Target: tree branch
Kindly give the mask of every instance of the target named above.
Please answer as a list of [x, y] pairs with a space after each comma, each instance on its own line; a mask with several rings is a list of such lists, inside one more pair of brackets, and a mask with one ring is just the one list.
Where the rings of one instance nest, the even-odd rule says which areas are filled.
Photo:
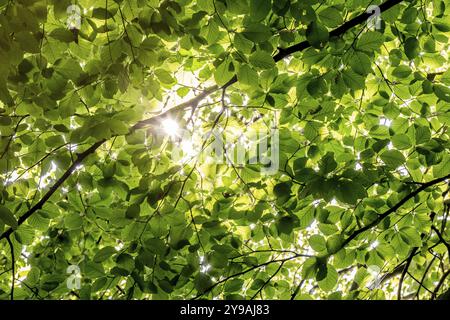
[[398, 210], [401, 206], [409, 200], [413, 198], [421, 192], [428, 188], [437, 184], [443, 182], [448, 179], [450, 179], [450, 173], [448, 175], [428, 182], [423, 184], [417, 189], [406, 196], [398, 202], [398, 203], [382, 214], [378, 216], [376, 220], [366, 226], [359, 229], [352, 233], [342, 244], [340, 249], [344, 248], [348, 244], [359, 235], [364, 232], [378, 225], [382, 220]]
[[[355, 26], [365, 22], [372, 16], [372, 13], [365, 12], [348, 21], [339, 27], [329, 32], [329, 38], [338, 37], [342, 35], [350, 29]], [[274, 55], [274, 60], [277, 62], [296, 52], [298, 52], [310, 47], [309, 41], [304, 41], [287, 48], [280, 48], [278, 54]], [[380, 13], [381, 13], [402, 2], [404, 0], [389, 0], [379, 5]]]
[[262, 291], [270, 282], [279, 272], [283, 266], [285, 262], [286, 261], [282, 261], [277, 269], [263, 284], [258, 290], [251, 298], [250, 300], [251, 300], [255, 299], [258, 294], [262, 292]]
[[401, 294], [402, 292], [402, 288], [404, 279], [408, 271], [410, 265], [418, 249], [416, 246], [412, 251], [406, 262], [406, 264], [402, 272], [399, 282], [397, 296], [398, 300], [402, 300]]
[[434, 300], [439, 292], [440, 289], [444, 283], [446, 278], [450, 275], [450, 269], [448, 270], [447, 270], [441, 278], [432, 295], [431, 300]]
[[297, 255], [295, 255], [288, 258], [271, 260], [267, 262], [251, 267], [243, 271], [236, 273], [225, 278], [219, 281], [212, 285], [201, 293], [192, 299], [193, 300], [197, 300], [197, 299], [213, 290], [214, 288], [223, 283], [233, 278], [238, 276], [243, 275], [256, 269], [269, 265], [273, 263], [277, 263], [279, 262], [284, 264], [286, 262], [300, 257]]
[[10, 247], [11, 255], [11, 270], [12, 278], [10, 294], [10, 300], [14, 300], [14, 296], [15, 280], [15, 262], [14, 247], [8, 235], [7, 240], [7, 241]]
[[154, 123], [158, 119], [171, 115], [175, 112], [190, 108], [196, 107], [200, 102], [208, 96], [217, 91], [222, 89], [217, 86], [213, 86], [208, 88], [198, 95], [192, 99], [186, 102], [180, 104], [151, 118], [140, 121], [130, 128], [130, 133], [136, 130], [144, 128]]
[[[102, 140], [97, 142], [85, 151], [79, 154], [77, 158], [67, 170], [56, 182], [43, 197], [39, 202], [30, 209], [18, 219], [18, 224], [19, 226], [25, 222], [29, 217], [37, 211], [41, 209], [43, 206], [50, 198], [59, 188], [72, 174], [75, 170], [89, 155], [94, 153], [106, 140]], [[9, 228], [0, 236], [0, 240], [7, 238], [15, 231], [11, 228]]]
[[446, 246], [448, 252], [449, 258], [449, 262], [450, 260], [450, 245], [443, 237], [440, 231], [433, 225], [431, 228], [437, 234], [440, 241]]

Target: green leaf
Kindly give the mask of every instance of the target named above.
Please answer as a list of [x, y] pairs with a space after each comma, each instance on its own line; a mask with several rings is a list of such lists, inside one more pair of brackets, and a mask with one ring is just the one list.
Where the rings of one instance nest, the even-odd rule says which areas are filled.
[[409, 37], [411, 38], [406, 39], [404, 43], [404, 48], [406, 56], [411, 60], [415, 58], [419, 55], [420, 51], [420, 45], [418, 40], [414, 37]]
[[446, 102], [450, 102], [450, 88], [440, 84], [433, 84], [433, 90], [436, 96], [440, 99]]
[[415, 129], [415, 141], [417, 145], [426, 143], [430, 141], [431, 137], [431, 132], [429, 128], [425, 126], [417, 126]]
[[160, 81], [165, 84], [172, 84], [176, 83], [175, 79], [173, 78], [169, 72], [163, 69], [156, 69], [155, 72], [155, 74]]
[[116, 251], [114, 247], [109, 246], [101, 249], [94, 255], [93, 261], [97, 263], [101, 263], [105, 261], [109, 258], [116, 253]]
[[275, 66], [275, 62], [271, 55], [265, 51], [258, 50], [251, 55], [249, 59], [250, 63], [257, 68], [262, 69], [269, 69], [274, 67]]
[[0, 126], [10, 126], [12, 123], [12, 119], [10, 117], [6, 116], [0, 116]]
[[309, 279], [314, 277], [316, 272], [317, 264], [317, 258], [313, 257], [310, 257], [312, 258], [308, 258], [303, 264], [302, 269], [302, 279]]
[[308, 26], [306, 32], [306, 37], [309, 43], [315, 48], [319, 48], [323, 47], [328, 40], [329, 38], [329, 33], [327, 29], [323, 26], [319, 24], [315, 21], [312, 21]]
[[384, 41], [383, 36], [381, 33], [373, 31], [369, 31], [367, 32], [362, 34], [360, 38], [358, 39], [356, 47], [359, 50], [365, 51], [370, 53], [376, 50], [378, 50], [383, 43]]
[[407, 227], [402, 228], [399, 230], [401, 238], [408, 244], [414, 247], [420, 247], [422, 242], [420, 237], [420, 233], [417, 230], [417, 229], [411, 226], [407, 226]]
[[46, 139], [45, 142], [47, 146], [54, 148], [54, 147], [58, 147], [62, 145], [64, 145], [64, 140], [62, 136], [56, 135], [58, 136], [52, 136]]
[[312, 235], [308, 240], [309, 244], [313, 250], [314, 250], [317, 252], [321, 252], [326, 250], [326, 242], [324, 238], [322, 236], [318, 235]]
[[14, 215], [7, 207], [3, 206], [0, 205], [0, 220], [5, 224], [9, 226], [14, 229], [14, 230], [18, 228], [18, 223]]
[[128, 133], [129, 131], [129, 129], [127, 125], [122, 121], [115, 119], [109, 119], [106, 123], [110, 130], [114, 135], [124, 135]]
[[328, 152], [321, 160], [319, 167], [320, 167], [320, 173], [324, 175], [325, 175], [331, 172], [337, 168], [337, 164], [335, 160], [334, 159], [334, 154], [330, 152]]
[[356, 52], [351, 56], [350, 61], [350, 65], [352, 69], [352, 70], [361, 75], [366, 75], [372, 72], [372, 66], [371, 68], [372, 63], [370, 60], [369, 56], [363, 52]]
[[227, 281], [224, 287], [225, 292], [229, 292], [228, 293], [232, 292], [236, 292], [241, 290], [244, 284], [244, 280], [240, 279], [232, 279], [228, 281]]
[[273, 191], [274, 195], [283, 203], [287, 201], [289, 198], [291, 194], [291, 186], [289, 183], [285, 182], [284, 183], [280, 183], [274, 186]]
[[365, 85], [365, 78], [362, 76], [350, 70], [345, 70], [343, 73], [343, 79], [346, 85], [351, 89], [356, 90], [363, 89]]
[[344, 180], [340, 180], [337, 185], [336, 194], [337, 199], [345, 203], [352, 204], [352, 205], [356, 204], [358, 200], [367, 197], [367, 192], [365, 188], [360, 183], [356, 181]]
[[336, 234], [331, 236], [327, 239], [326, 244], [327, 252], [330, 254], [334, 254], [339, 251], [342, 247], [342, 235], [336, 235]]
[[57, 29], [53, 29], [49, 34], [49, 36], [53, 38], [62, 42], [66, 42], [67, 43], [75, 41], [75, 37], [73, 33], [69, 30], [65, 28], [55, 28]]
[[313, 97], [318, 97], [327, 93], [328, 89], [327, 85], [323, 77], [316, 77], [318, 78], [311, 79], [307, 86], [307, 90], [309, 94]]
[[207, 27], [206, 26], [207, 31], [206, 36], [206, 40], [207, 40], [209, 44], [213, 44], [217, 42], [221, 37], [221, 34], [219, 30], [219, 26], [216, 22], [215, 20], [211, 19]]
[[329, 7], [320, 11], [318, 14], [319, 19], [323, 22], [324, 25], [328, 27], [333, 28], [343, 23], [343, 19], [341, 14], [341, 10], [340, 10], [335, 7]]
[[310, 141], [314, 141], [320, 133], [321, 125], [320, 123], [314, 122], [308, 122], [305, 126], [304, 131], [305, 137]]
[[255, 23], [250, 25], [246, 27], [244, 31], [242, 32], [243, 36], [252, 41], [255, 43], [260, 43], [266, 41], [270, 39], [272, 35], [270, 28], [265, 25], [259, 23]]
[[395, 169], [400, 166], [404, 164], [406, 160], [404, 156], [400, 151], [396, 150], [387, 150], [380, 155], [381, 160], [389, 167], [393, 169]]
[[194, 281], [194, 283], [195, 287], [198, 292], [203, 293], [213, 285], [213, 283], [211, 279], [207, 274], [203, 273], [199, 273], [196, 277]]
[[246, 54], [247, 54], [251, 53], [254, 43], [250, 40], [249, 40], [241, 34], [240, 33], [236, 33], [234, 37], [234, 41], [233, 43], [236, 49], [237, 49], [241, 51]]
[[239, 83], [244, 84], [250, 86], [254, 86], [257, 81], [259, 80], [258, 73], [248, 65], [245, 64], [240, 66], [239, 70], [237, 75]]
[[68, 215], [67, 215], [64, 220], [65, 226], [66, 226], [68, 230], [76, 230], [81, 228], [83, 224], [83, 221], [81, 216], [77, 213], [72, 213]]
[[255, 21], [260, 21], [264, 19], [269, 13], [271, 9], [272, 5], [271, 0], [250, 0], [250, 17]]
[[216, 83], [220, 86], [222, 86], [229, 82], [233, 77], [234, 76], [234, 72], [230, 70], [233, 65], [229, 59], [225, 59], [217, 68], [214, 74], [214, 79], [215, 77]]
[[326, 269], [326, 276], [323, 280], [319, 281], [319, 288], [324, 291], [329, 292], [327, 291], [332, 291], [338, 282], [339, 277], [338, 273], [334, 268], [334, 267], [329, 264], [327, 264]]
[[441, 162], [437, 165], [433, 167], [433, 174], [434, 178], [440, 178], [445, 176], [449, 174], [450, 172], [450, 156], [449, 154], [445, 154]]
[[405, 78], [409, 76], [412, 72], [411, 68], [410, 67], [405, 65], [400, 65], [402, 66], [397, 67], [392, 71], [392, 75], [398, 78]]
[[297, 223], [296, 219], [293, 219], [295, 218], [288, 216], [286, 216], [281, 218], [277, 221], [277, 225], [276, 225], [279, 232], [279, 233], [283, 233], [288, 235], [291, 234], [293, 230]]
[[408, 135], [404, 134], [397, 134], [392, 137], [392, 142], [395, 148], [399, 149], [400, 150], [404, 150], [410, 148], [412, 145], [411, 141]]
[[129, 206], [127, 210], [126, 211], [126, 217], [129, 219], [135, 219], [139, 218], [140, 214], [140, 205], [138, 204], [134, 204], [130, 206]]

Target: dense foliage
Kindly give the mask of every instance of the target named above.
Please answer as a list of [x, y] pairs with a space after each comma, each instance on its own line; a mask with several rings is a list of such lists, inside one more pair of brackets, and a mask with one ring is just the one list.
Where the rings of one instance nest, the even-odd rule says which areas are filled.
[[[450, 30], [448, 1], [437, 0], [387, 0], [384, 4], [375, 0], [77, 0], [0, 0], [0, 298], [5, 299], [388, 299], [448, 299], [450, 284], [449, 180], [450, 176], [449, 130], [450, 104], [449, 40]], [[204, 151], [216, 136], [207, 133], [216, 128], [227, 137], [226, 152], [248, 132], [275, 129], [279, 132], [279, 167], [275, 174], [263, 173], [269, 163], [217, 162], [206, 150], [202, 157], [191, 156], [197, 146]], [[382, 14], [376, 23], [366, 11], [370, 5], [377, 5]], [[193, 136], [189, 139], [178, 135], [182, 128]], [[181, 148], [182, 156], [173, 156]]]

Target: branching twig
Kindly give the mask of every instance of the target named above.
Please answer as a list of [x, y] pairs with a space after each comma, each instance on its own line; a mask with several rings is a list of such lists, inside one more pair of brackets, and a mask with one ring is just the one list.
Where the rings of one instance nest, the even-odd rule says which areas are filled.
[[405, 267], [403, 269], [399, 282], [397, 296], [398, 300], [400, 300], [402, 299], [401, 295], [402, 291], [402, 287], [404, 279], [408, 271], [410, 265], [418, 249], [416, 246], [412, 251], [407, 260], [406, 263]]
[[14, 300], [14, 296], [15, 278], [15, 260], [14, 247], [9, 236], [7, 237], [7, 241], [10, 247], [11, 255], [11, 270], [12, 278], [10, 294], [10, 300]]

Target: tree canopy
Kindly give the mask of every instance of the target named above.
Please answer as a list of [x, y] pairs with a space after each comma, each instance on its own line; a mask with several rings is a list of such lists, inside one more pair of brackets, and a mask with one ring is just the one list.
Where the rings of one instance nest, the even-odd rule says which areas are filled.
[[[450, 299], [450, 194], [450, 157], [449, 148], [450, 96], [449, 47], [450, 25], [448, 1], [434, 0], [273, 0], [0, 0], [0, 299]], [[266, 161], [255, 161], [246, 153], [242, 163], [235, 162], [234, 147], [263, 148], [250, 132], [268, 132]], [[225, 161], [217, 161], [209, 148], [218, 135], [224, 138]]]

